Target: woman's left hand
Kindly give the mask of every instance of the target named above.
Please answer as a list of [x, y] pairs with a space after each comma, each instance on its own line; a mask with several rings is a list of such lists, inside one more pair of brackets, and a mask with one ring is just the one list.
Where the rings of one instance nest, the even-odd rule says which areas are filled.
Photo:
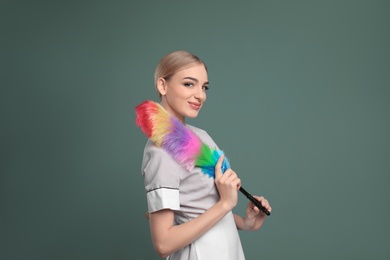
[[[247, 206], [246, 212], [246, 216], [245, 216], [243, 225], [242, 229], [249, 230], [258, 230], [262, 225], [267, 215], [262, 211], [257, 208], [252, 202], [249, 202]], [[268, 200], [261, 196], [261, 197], [257, 196], [253, 196], [255, 199], [259, 201], [262, 206], [270, 212], [272, 211], [272, 209], [268, 201]]]

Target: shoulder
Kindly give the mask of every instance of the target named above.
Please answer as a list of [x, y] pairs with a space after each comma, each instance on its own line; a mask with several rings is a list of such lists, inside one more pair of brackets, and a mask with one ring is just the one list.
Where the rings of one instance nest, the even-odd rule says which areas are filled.
[[196, 127], [192, 125], [187, 124], [186, 126], [195, 133], [197, 134], [208, 135], [208, 133], [204, 130], [200, 128]]
[[213, 148], [217, 148], [217, 146], [216, 144], [209, 134], [204, 130], [200, 128], [190, 125], [187, 124], [186, 126], [191, 130], [205, 143], [209, 146]]
[[153, 158], [154, 159], [159, 159], [157, 160], [166, 159], [168, 160], [172, 158], [171, 157], [164, 149], [155, 145], [152, 141], [148, 140], [144, 148], [144, 152], [143, 154], [144, 160], [148, 161]]
[[180, 165], [169, 155], [167, 151], [166, 151], [162, 148], [157, 146], [151, 142], [149, 139], [145, 146], [143, 154], [142, 168], [144, 172], [147, 169], [154, 171], [157, 171], [159, 167], [160, 168], [168, 168], [179, 169]]

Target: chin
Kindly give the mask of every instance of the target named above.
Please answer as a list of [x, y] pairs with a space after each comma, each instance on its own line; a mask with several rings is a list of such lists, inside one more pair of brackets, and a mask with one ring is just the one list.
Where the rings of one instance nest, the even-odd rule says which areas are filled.
[[199, 113], [197, 112], [195, 113], [189, 113], [185, 116], [188, 118], [196, 118], [197, 117]]

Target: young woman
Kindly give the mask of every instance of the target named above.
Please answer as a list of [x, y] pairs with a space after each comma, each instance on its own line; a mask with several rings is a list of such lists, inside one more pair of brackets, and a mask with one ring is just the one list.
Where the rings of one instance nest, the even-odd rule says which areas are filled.
[[[267, 216], [249, 201], [245, 217], [238, 216], [232, 213], [232, 209], [236, 206], [241, 182], [236, 173], [231, 169], [226, 170], [222, 175], [221, 168], [223, 154], [219, 159], [215, 169], [215, 179], [209, 177], [196, 166], [193, 171], [188, 171], [177, 162], [164, 150], [156, 146], [149, 140], [145, 147], [142, 168], [148, 204], [148, 212], [153, 245], [160, 257], [165, 257], [169, 259], [194, 260], [199, 259], [238, 260], [245, 259], [237, 229], [246, 230], [259, 230]], [[155, 71], [155, 83], [160, 99], [160, 105], [184, 124], [186, 117], [195, 118], [198, 114], [206, 100], [206, 93], [208, 89], [208, 78], [206, 65], [197, 56], [185, 51], [175, 51], [162, 58]], [[217, 148], [217, 146], [208, 134], [203, 130], [187, 124], [186, 126], [191, 130], [206, 144], [213, 148]], [[267, 210], [271, 212], [271, 207], [265, 198], [254, 196]]]

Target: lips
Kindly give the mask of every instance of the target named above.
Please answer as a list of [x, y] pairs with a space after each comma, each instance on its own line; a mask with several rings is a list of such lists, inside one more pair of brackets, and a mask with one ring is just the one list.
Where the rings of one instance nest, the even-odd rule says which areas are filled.
[[201, 107], [201, 103], [191, 102], [189, 102], [189, 104], [191, 107], [192, 108], [196, 110], [199, 110]]

